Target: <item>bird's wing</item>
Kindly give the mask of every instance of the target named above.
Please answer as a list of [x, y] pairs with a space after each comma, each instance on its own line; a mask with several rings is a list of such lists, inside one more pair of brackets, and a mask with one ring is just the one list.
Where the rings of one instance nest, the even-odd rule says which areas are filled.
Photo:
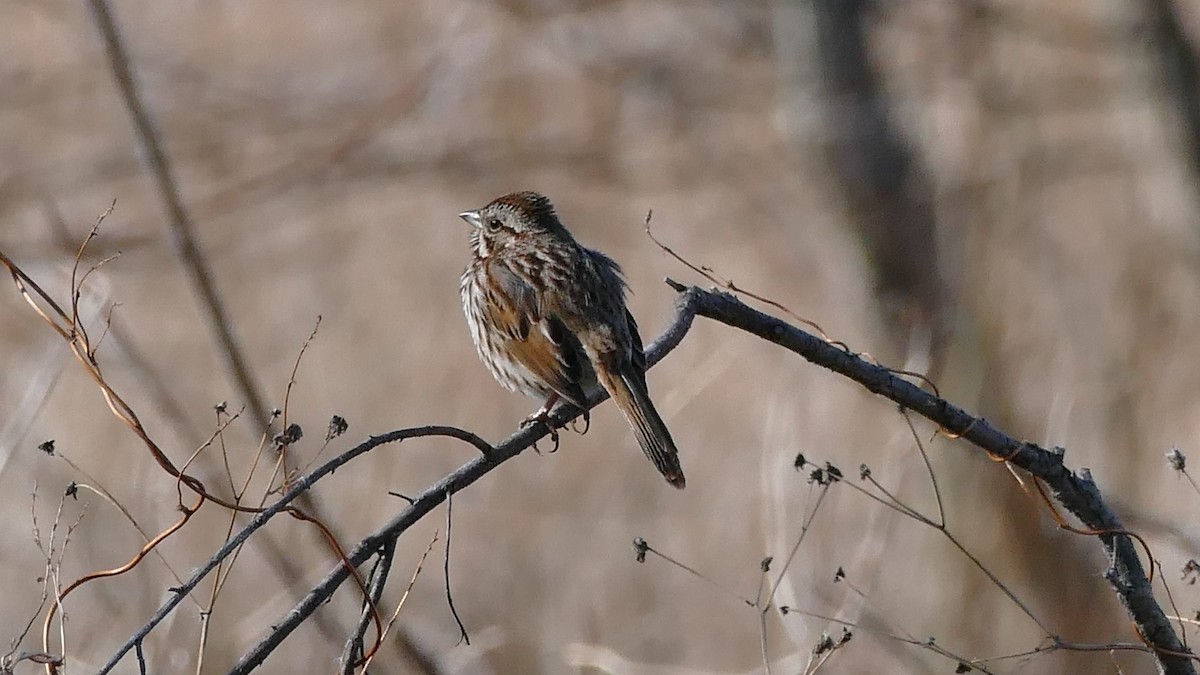
[[508, 339], [506, 345], [511, 358], [522, 365], [562, 398], [581, 408], [586, 400], [584, 385], [592, 378], [590, 365], [579, 341], [556, 315], [545, 313], [537, 300], [536, 291], [520, 277], [502, 265], [497, 265], [492, 272], [499, 292], [487, 306], [493, 322]]
[[486, 290], [486, 297], [482, 305], [483, 310], [487, 312], [493, 326], [509, 340], [526, 340], [529, 336], [533, 325], [540, 320], [535, 292], [528, 284], [505, 266], [497, 264], [486, 267], [486, 278], [494, 284], [481, 284]]
[[583, 384], [591, 372], [591, 366], [577, 338], [567, 330], [561, 321], [555, 317], [549, 317], [540, 322], [537, 330], [532, 330], [525, 340], [513, 341], [508, 345], [514, 358], [532, 372], [559, 396], [582, 409], [586, 400]]
[[631, 352], [631, 360], [634, 372], [638, 375], [643, 390], [648, 390], [648, 386], [646, 380], [646, 375], [647, 365], [642, 340], [640, 336], [637, 324], [631, 312], [626, 309], [626, 321], [630, 338]]

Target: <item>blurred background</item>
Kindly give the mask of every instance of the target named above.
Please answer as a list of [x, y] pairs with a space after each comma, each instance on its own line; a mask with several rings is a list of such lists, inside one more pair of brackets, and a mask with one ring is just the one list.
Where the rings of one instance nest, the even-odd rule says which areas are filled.
[[[288, 417], [306, 430], [295, 457], [315, 456], [330, 415], [345, 416], [351, 429], [323, 452], [327, 458], [373, 433], [432, 423], [462, 426], [498, 442], [538, 403], [500, 389], [477, 359], [461, 314], [457, 279], [468, 258], [466, 227], [455, 215], [510, 190], [535, 189], [549, 195], [576, 236], [624, 265], [647, 342], [671, 321], [674, 297], [663, 277], [708, 285], [649, 241], [642, 223], [651, 208], [655, 235], [691, 261], [772, 299], [885, 364], [929, 373], [944, 395], [1016, 436], [1065, 449], [1069, 467], [1087, 467], [1129, 526], [1150, 541], [1181, 614], [1192, 616], [1200, 599], [1179, 571], [1197, 552], [1197, 493], [1163, 459], [1173, 444], [1194, 455], [1200, 430], [1200, 220], [1200, 93], [1198, 5], [1180, 0], [759, 1], [410, 0], [406, 2], [116, 2], [112, 3], [147, 110], [157, 123], [198, 242], [265, 407], [280, 406], [301, 345], [322, 316], [288, 399]], [[403, 537], [383, 609], [391, 612], [436, 529], [440, 537], [375, 665], [380, 673], [749, 672], [800, 672], [821, 635], [853, 622], [854, 638], [825, 665], [825, 672], [953, 672], [957, 661], [893, 638], [929, 639], [962, 658], [991, 658], [1047, 647], [1046, 631], [1076, 643], [1139, 642], [1102, 575], [1106, 563], [1096, 541], [1063, 531], [1000, 463], [943, 436], [926, 443], [953, 533], [1043, 623], [1043, 629], [939, 533], [839, 485], [827, 493], [790, 565], [783, 565], [821, 491], [791, 467], [797, 452], [856, 477], [861, 464], [910, 506], [935, 516], [937, 506], [912, 433], [892, 405], [771, 345], [703, 319], [648, 379], [684, 457], [688, 490], [671, 490], [647, 463], [612, 405], [601, 405], [586, 436], [566, 432], [557, 454], [522, 454], [455, 498], [450, 582], [472, 645], [462, 645], [442, 587], [445, 512], [437, 511]], [[215, 431], [214, 404], [247, 405], [168, 233], [167, 218], [86, 3], [8, 0], [0, 12], [0, 248], [64, 302], [77, 245], [115, 199], [84, 264], [122, 253], [88, 278], [80, 308], [95, 337], [115, 304], [99, 363], [177, 465]], [[0, 638], [17, 637], [38, 606], [46, 563], [33, 537], [32, 514], [45, 541], [63, 489], [72, 481], [102, 486], [151, 534], [175, 522], [176, 487], [108, 407], [64, 345], [10, 288], [0, 290], [0, 583]], [[223, 672], [335, 563], [313, 527], [281, 517], [250, 541], [212, 610], [203, 671]], [[130, 574], [85, 585], [66, 601], [68, 672], [94, 672], [151, 614], [177, 582], [223, 543], [229, 515], [210, 504], [178, 535]], [[427, 439], [375, 449], [317, 485], [312, 505], [348, 546], [406, 505], [387, 491], [413, 494], [474, 456], [464, 444]], [[143, 539], [114, 506], [85, 491], [64, 506], [60, 530], [83, 514], [60, 565], [63, 582], [128, 561]], [[348, 584], [272, 656], [263, 672], [333, 672], [360, 603]], [[1041, 653], [988, 663], [1002, 673], [1154, 672], [1146, 654], [1100, 650]], [[200, 650], [200, 604], [186, 601], [145, 643], [151, 672], [194, 672]], [[258, 451], [262, 425], [249, 408], [221, 436], [235, 476], [244, 476]], [[764, 625], [737, 595], [753, 600], [767, 555], [780, 585]], [[629, 543], [637, 536], [733, 592], [727, 593], [653, 556], [639, 566]], [[219, 448], [209, 448], [192, 468], [208, 485], [228, 488]], [[59, 457], [36, 450], [54, 438]]]

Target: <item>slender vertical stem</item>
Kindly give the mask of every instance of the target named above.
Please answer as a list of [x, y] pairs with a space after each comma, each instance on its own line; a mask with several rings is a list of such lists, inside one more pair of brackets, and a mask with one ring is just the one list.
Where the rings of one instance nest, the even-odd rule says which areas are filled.
[[226, 309], [216, 289], [209, 264], [193, 236], [192, 221], [181, 199], [168, 157], [163, 149], [160, 134], [141, 98], [119, 30], [106, 0], [89, 0], [93, 18], [103, 39], [110, 67], [123, 101], [132, 121], [141, 153], [154, 180], [165, 211], [168, 239], [174, 254], [184, 268], [193, 291], [199, 299], [226, 366], [256, 419], [264, 425], [270, 422], [270, 412], [255, 382], [243, 353], [234, 336]]

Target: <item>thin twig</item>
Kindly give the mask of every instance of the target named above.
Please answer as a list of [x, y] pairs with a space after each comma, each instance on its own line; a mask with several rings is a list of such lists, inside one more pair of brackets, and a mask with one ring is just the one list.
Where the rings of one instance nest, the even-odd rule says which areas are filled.
[[[1076, 474], [1063, 465], [1062, 456], [1030, 443], [1020, 441], [883, 368], [785, 322], [753, 309], [726, 293], [706, 291], [668, 281], [679, 293], [676, 318], [665, 334], [647, 349], [648, 362], [654, 364], [679, 343], [698, 314], [750, 333], [795, 352], [807, 360], [838, 373], [958, 434], [970, 443], [1038, 477], [1049, 486], [1057, 500], [1095, 533], [1111, 562], [1106, 576], [1165, 674], [1195, 674], [1195, 670], [1171, 624], [1156, 601], [1138, 554], [1118, 517], [1108, 508], [1086, 470]], [[344, 556], [349, 566], [359, 566], [387, 542], [397, 538], [453, 493], [462, 490], [549, 433], [544, 425], [534, 425], [520, 431], [493, 448], [473, 435], [484, 455], [455, 470], [413, 498], [413, 503], [363, 540]], [[274, 629], [235, 664], [229, 673], [246, 673], [260, 665], [272, 651], [351, 575], [346, 564], [339, 564], [274, 625]], [[278, 503], [260, 514], [188, 582], [194, 585], [231, 550], [316, 480], [370, 447], [359, 446], [299, 481]], [[177, 601], [173, 598], [117, 653], [102, 672], [109, 672], [115, 663], [169, 613]], [[551, 425], [562, 426], [581, 413], [561, 405], [550, 413]], [[598, 395], [586, 402], [589, 410], [606, 397]], [[394, 431], [386, 440], [409, 437]]]
[[755, 597], [755, 606], [757, 610], [760, 647], [760, 655], [765, 675], [771, 675], [771, 668], [769, 658], [769, 650], [766, 621], [768, 601], [764, 605], [762, 595], [766, 580], [770, 571], [771, 557], [767, 557], [762, 561], [758, 587]]
[[886, 495], [887, 499], [881, 498], [858, 485], [846, 482], [849, 487], [901, 514], [936, 530], [943, 536], [965, 557], [978, 569], [1048, 636], [1053, 637], [1053, 631], [1034, 613], [1032, 609], [1009, 588], [978, 558], [972, 553], [943, 525], [938, 523], [899, 500], [887, 490], [868, 473], [864, 472], [863, 477], [867, 480], [878, 490]]
[[295, 384], [301, 363], [306, 352], [316, 336], [321, 324], [322, 317], [318, 315], [312, 330], [301, 346], [293, 365], [285, 391], [281, 415], [280, 427], [286, 431], [280, 435], [283, 440], [276, 449], [282, 469], [282, 485], [286, 486], [291, 477], [287, 465], [287, 455], [291, 444], [288, 440], [290, 402], [292, 389]]
[[[478, 480], [501, 464], [530, 448], [539, 440], [549, 435], [548, 425], [538, 424], [523, 428], [498, 445], [491, 447], [480, 439], [478, 447], [484, 454], [440, 479], [413, 498], [411, 505], [361, 541], [346, 556], [351, 565], [362, 565], [385, 541], [396, 538], [444, 501], [448, 492], [458, 492]], [[274, 649], [335, 592], [351, 573], [344, 565], [332, 569], [281, 619], [273, 624], [273, 630], [249, 650], [229, 671], [230, 675], [249, 672], [260, 665]], [[680, 343], [690, 328], [696, 315], [694, 298], [682, 295], [677, 301], [675, 319], [659, 338], [646, 347], [645, 353], [648, 366], [656, 364]], [[559, 429], [583, 413], [572, 405], [560, 404], [549, 413], [549, 425]], [[607, 393], [600, 391], [584, 402], [589, 410], [608, 398]]]
[[[359, 662], [366, 659], [363, 654], [363, 646], [365, 634], [382, 596], [395, 555], [395, 542], [389, 542], [380, 549], [375, 563], [368, 578], [369, 584], [369, 592], [363, 599], [363, 606], [355, 629], [345, 643], [342, 655], [342, 675], [353, 675]], [[377, 645], [383, 638], [382, 632], [377, 639]], [[372, 656], [376, 650], [372, 649]]]
[[[17, 651], [26, 638], [47, 604], [50, 595], [48, 582], [42, 582], [42, 593], [37, 607], [28, 620], [21, 631], [12, 639], [9, 651], [0, 658], [0, 672], [8, 672], [3, 669], [11, 671], [14, 665], [25, 657], [17, 655]], [[31, 512], [34, 538], [36, 542], [40, 537], [38, 531], [36, 515], [37, 491], [38, 487], [35, 481], [31, 498]], [[49, 570], [50, 564], [48, 560], [46, 569]], [[38, 547], [41, 548], [40, 541]]]
[[[815, 518], [829, 490], [831, 483], [826, 482], [821, 484], [821, 489], [817, 494], [816, 500], [811, 510], [806, 509], [806, 516], [801, 525], [800, 533], [781, 569], [775, 582], [771, 587], [766, 599], [766, 603], [759, 610], [765, 613], [769, 607], [785, 577], [787, 571], [791, 565]], [[808, 496], [811, 497], [811, 489]]]
[[[196, 667], [195, 671], [196, 675], [201, 675], [204, 671], [205, 656], [212, 613], [211, 609], [200, 611], [200, 633], [198, 641], [198, 645]], [[210, 599], [209, 607], [211, 608], [215, 602], [216, 592]]]
[[448, 490], [446, 494], [446, 541], [444, 553], [444, 579], [445, 591], [448, 605], [460, 631], [460, 642], [470, 646], [470, 639], [467, 631], [454, 605], [450, 584], [450, 549], [452, 538], [451, 534], [452, 520], [452, 492]]
[[924, 445], [907, 410], [901, 409], [901, 414], [907, 425], [920, 454], [930, 480], [931, 487], [935, 497], [938, 513], [937, 525], [941, 528], [946, 528], [946, 513], [936, 475], [933, 469], [931, 461]]
[[[434, 545], [438, 540], [438, 533], [436, 529], [425, 551], [420, 558], [410, 578], [409, 582], [394, 611], [385, 626], [383, 634], [380, 638], [380, 643], [384, 640], [396, 621], [412, 590], [428, 556], [431, 552]], [[363, 672], [367, 672], [377, 652], [367, 656], [362, 666]]]
[[[200, 480], [179, 470], [167, 455], [150, 436], [134, 410], [120, 395], [105, 378], [97, 361], [94, 347], [87, 339], [87, 333], [74, 323], [73, 317], [78, 315], [79, 292], [76, 288], [71, 289], [71, 310], [69, 314], [35, 281], [0, 250], [0, 265], [7, 268], [20, 294], [34, 311], [67, 343], [72, 353], [98, 387], [111, 412], [138, 436], [159, 466], [181, 483], [205, 498], [230, 509], [239, 510], [238, 506], [216, 495], [210, 494]], [[48, 310], [38, 303], [44, 303]]]
[[48, 644], [51, 624], [57, 610], [61, 612], [61, 604], [68, 594], [85, 584], [94, 580], [122, 575], [133, 569], [160, 544], [176, 532], [182, 529], [205, 501], [205, 497], [199, 496], [196, 503], [191, 507], [182, 507], [180, 519], [145, 544], [134, 557], [122, 565], [115, 568], [92, 572], [77, 579], [58, 592], [57, 597], [57, 605], [51, 607], [43, 624], [43, 644]]
[[1063, 464], [1063, 455], [1016, 439], [993, 427], [987, 420], [979, 418], [901, 378], [885, 368], [872, 364], [792, 325], [747, 306], [728, 293], [712, 292], [667, 281], [686, 298], [680, 301], [692, 304], [695, 313], [750, 333], [789, 350], [811, 362], [852, 379], [867, 389], [927, 418], [993, 456], [1000, 457], [1045, 482], [1061, 505], [1082, 521], [1099, 540], [1110, 564], [1105, 576], [1148, 645], [1152, 647], [1162, 673], [1195, 674], [1195, 666], [1157, 600], [1129, 532], [1106, 503], [1087, 469], [1074, 473]]
[[638, 537], [634, 540], [635, 549], [639, 556], [638, 561], [642, 560], [643, 552], [651, 553], [672, 565], [703, 581], [725, 594], [740, 601], [750, 607], [756, 607], [756, 601], [743, 596], [712, 578], [649, 545], [644, 538]]
[[[130, 650], [135, 648], [194, 588], [224, 560], [239, 548], [251, 535], [279, 513], [288, 512], [290, 502], [309, 489], [318, 481], [355, 458], [379, 446], [413, 438], [437, 436], [449, 437], [464, 441], [482, 452], [492, 452], [492, 446], [473, 433], [453, 427], [428, 426], [399, 430], [373, 437], [324, 464], [294, 484], [281, 498], [269, 507], [257, 512], [252, 520], [228, 541], [181, 585], [173, 589], [173, 594], [137, 632], [126, 641], [100, 670], [99, 675], [109, 673]], [[369, 554], [361, 543], [347, 558], [352, 564], [359, 565], [384, 542], [379, 541]], [[351, 575], [344, 565], [338, 565], [343, 575], [339, 579], [339, 584]]]
[[992, 671], [977, 664], [977, 660], [965, 658], [943, 648], [931, 639], [925, 640], [918, 640], [908, 635], [899, 635], [862, 623], [850, 621], [819, 613], [788, 606], [784, 606], [779, 609], [784, 616], [796, 614], [874, 634], [890, 640], [930, 650], [939, 655], [963, 664], [967, 664], [981, 672], [993, 675]]
[[[60, 453], [58, 457], [70, 466], [89, 482], [85, 483], [74, 483], [76, 490], [86, 490], [95, 494], [118, 510], [138, 533], [146, 544], [150, 543], [153, 538], [136, 520], [126, 507], [119, 501], [91, 475], [69, 459], [69, 457]], [[153, 552], [177, 583], [181, 581], [179, 575], [159, 549], [156, 547]]]
[[204, 310], [226, 366], [257, 420], [265, 424], [271, 420], [268, 406], [255, 383], [247, 361], [234, 336], [225, 306], [216, 288], [209, 265], [192, 232], [194, 228], [179, 192], [170, 162], [164, 150], [161, 135], [141, 98], [131, 64], [113, 14], [106, 0], [89, 0], [93, 19], [103, 39], [110, 68], [134, 127], [140, 149], [154, 179], [167, 216], [166, 221], [169, 242]]

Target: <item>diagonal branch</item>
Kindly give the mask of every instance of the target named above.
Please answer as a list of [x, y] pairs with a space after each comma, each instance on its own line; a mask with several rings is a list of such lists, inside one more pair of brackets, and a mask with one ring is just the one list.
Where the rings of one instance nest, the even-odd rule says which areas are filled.
[[[1127, 610], [1141, 636], [1154, 651], [1160, 673], [1195, 674], [1191, 659], [1154, 597], [1152, 587], [1131, 540], [1116, 514], [1105, 504], [1087, 469], [1075, 473], [1063, 466], [1062, 455], [1011, 437], [986, 422], [898, 377], [892, 372], [776, 318], [755, 310], [729, 294], [668, 282], [678, 293], [676, 318], [666, 332], [647, 349], [648, 364], [657, 363], [682, 340], [697, 315], [743, 330], [796, 353], [815, 364], [838, 373], [950, 430], [974, 445], [1025, 470], [1045, 482], [1062, 505], [1096, 533], [1111, 563], [1105, 576]], [[491, 459], [478, 458], [438, 481], [415, 498], [410, 506], [357, 545], [347, 557], [355, 566], [364, 563], [374, 552], [395, 539], [451, 494], [468, 486], [502, 462], [532, 445], [546, 431], [539, 425], [515, 434], [495, 449]], [[310, 614], [325, 601], [350, 574], [343, 565], [331, 570], [275, 627], [271, 633], [244, 655], [229, 673], [246, 673], [258, 666]], [[551, 414], [553, 424], [566, 424], [574, 411], [559, 408]], [[590, 408], [604, 399], [588, 400]]]
[[[546, 425], [536, 424], [518, 431], [488, 453], [469, 462], [427, 488], [411, 501], [411, 505], [363, 540], [345, 558], [353, 565], [360, 565], [452, 495], [473, 483], [503, 462], [532, 447], [534, 443], [548, 435]], [[346, 565], [340, 565], [328, 573], [301, 601], [280, 620], [273, 623], [271, 632], [240, 659], [229, 671], [230, 675], [249, 672], [260, 665], [286, 637], [331, 596], [350, 575]], [[695, 316], [694, 299], [689, 295], [680, 295], [674, 320], [661, 336], [645, 348], [648, 367], [657, 363], [679, 344], [690, 328]], [[559, 405], [549, 414], [550, 424], [557, 428], [564, 426], [582, 413], [572, 406]], [[589, 410], [607, 399], [607, 394], [602, 391], [585, 402]]]
[[[343, 675], [354, 675], [356, 668], [360, 661], [374, 655], [377, 647], [372, 647], [369, 656], [364, 654], [364, 643], [366, 632], [370, 625], [376, 609], [379, 605], [395, 557], [395, 542], [391, 542], [380, 550], [376, 563], [369, 577], [368, 595], [364, 598], [361, 612], [356, 628], [343, 647], [341, 669]], [[382, 631], [376, 640], [376, 646], [383, 640]]]
[[1064, 466], [1062, 452], [1050, 452], [1030, 442], [1019, 441], [977, 417], [899, 377], [886, 368], [873, 364], [778, 319], [749, 307], [730, 294], [706, 291], [668, 281], [699, 315], [745, 331], [797, 353], [809, 361], [850, 378], [871, 391], [921, 415], [985, 451], [1029, 472], [1046, 483], [1057, 500], [1098, 536], [1110, 564], [1105, 576], [1133, 621], [1142, 639], [1153, 649], [1160, 673], [1195, 674], [1194, 658], [1183, 644], [1153, 595], [1153, 589], [1131, 539], [1117, 515], [1106, 505], [1087, 468], [1075, 473]]
[[[102, 675], [110, 672], [131, 649], [140, 649], [143, 640], [206, 576], [216, 570], [219, 564], [242, 546], [249, 537], [276, 515], [289, 511], [289, 504], [311, 488], [315, 483], [357, 457], [380, 446], [419, 437], [450, 437], [466, 442], [487, 455], [496, 451], [486, 441], [471, 432], [453, 427], [427, 426], [397, 430], [372, 437], [319, 467], [301, 479], [294, 482], [284, 495], [275, 503], [259, 512], [244, 528], [231, 538], [201, 567], [196, 570], [184, 583], [169, 589], [172, 595], [159, 609], [114, 655], [98, 672]], [[353, 560], [355, 566], [361, 565], [365, 558]]]
[[[921, 415], [985, 451], [1032, 474], [1047, 485], [1058, 502], [1080, 520], [1098, 538], [1111, 565], [1104, 575], [1132, 619], [1140, 638], [1153, 650], [1159, 672], [1169, 675], [1195, 675], [1193, 660], [1155, 599], [1151, 585], [1128, 532], [1105, 502], [1086, 468], [1074, 473], [1063, 465], [1061, 452], [1052, 452], [1028, 442], [1019, 441], [977, 417], [903, 379], [885, 367], [879, 366], [779, 319], [749, 307], [731, 294], [667, 282], [679, 292], [676, 317], [664, 334], [647, 348], [647, 363], [654, 365], [679, 344], [699, 315], [755, 335], [855, 381], [871, 391]], [[401, 512], [357, 544], [345, 559], [356, 567], [390, 544], [452, 494], [462, 490], [548, 434], [545, 425], [536, 425], [521, 430], [493, 448], [470, 432], [449, 428], [398, 431], [372, 438], [298, 481], [278, 503], [259, 515], [203, 568], [198, 571], [112, 659], [101, 673], [109, 672], [126, 652], [140, 645], [143, 638], [230, 550], [303, 491], [342, 464], [380, 444], [423, 435], [449, 435], [471, 443], [484, 453], [425, 489]], [[338, 564], [276, 623], [269, 634], [252, 647], [228, 672], [245, 674], [258, 666], [351, 576], [347, 565]], [[561, 405], [549, 414], [552, 425], [565, 425], [580, 412]], [[602, 394], [587, 401], [589, 409], [605, 399]]]

